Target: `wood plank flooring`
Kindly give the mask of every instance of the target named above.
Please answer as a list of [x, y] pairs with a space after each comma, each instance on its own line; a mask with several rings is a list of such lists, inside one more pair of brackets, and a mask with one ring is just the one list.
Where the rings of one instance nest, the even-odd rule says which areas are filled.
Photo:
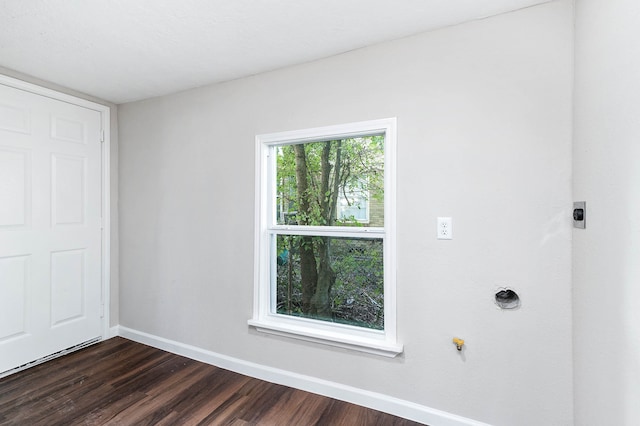
[[0, 380], [0, 425], [56, 426], [94, 425], [299, 425], [386, 425], [409, 426], [417, 423], [373, 410], [245, 376], [117, 337], [4, 378]]

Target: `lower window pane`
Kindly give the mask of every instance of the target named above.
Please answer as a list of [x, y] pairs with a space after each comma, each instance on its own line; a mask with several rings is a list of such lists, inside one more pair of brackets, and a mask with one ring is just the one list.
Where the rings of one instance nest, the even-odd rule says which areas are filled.
[[383, 239], [372, 239], [285, 235], [277, 235], [277, 282], [275, 288], [278, 314], [290, 315], [375, 329], [384, 330], [383, 257]]

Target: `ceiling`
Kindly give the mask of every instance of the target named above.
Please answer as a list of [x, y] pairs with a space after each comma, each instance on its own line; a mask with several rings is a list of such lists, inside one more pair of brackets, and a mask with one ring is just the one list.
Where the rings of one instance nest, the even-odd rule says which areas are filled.
[[100, 0], [0, 0], [0, 65], [7, 68], [119, 104], [175, 92], [212, 83], [229, 80], [314, 60], [385, 41], [467, 21], [535, 5], [550, 0]]

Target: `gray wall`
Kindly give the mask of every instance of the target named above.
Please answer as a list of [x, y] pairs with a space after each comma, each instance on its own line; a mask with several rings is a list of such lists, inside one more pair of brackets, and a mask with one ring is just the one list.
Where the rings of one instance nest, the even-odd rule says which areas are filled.
[[[567, 425], [572, 423], [571, 263], [571, 201], [572, 1], [557, 1], [516, 12], [366, 48], [316, 62], [168, 96], [119, 106], [120, 168], [121, 325], [233, 357], [393, 396], [496, 425]], [[256, 333], [247, 327], [253, 304], [254, 178], [254, 136], [258, 134], [388, 117], [398, 117], [397, 252], [398, 335], [406, 350], [402, 357], [388, 359]], [[508, 312], [497, 309], [492, 296], [503, 285], [516, 289], [522, 298], [522, 309]], [[453, 216], [455, 240], [442, 242], [435, 239], [436, 216]], [[450, 340], [456, 335], [468, 341], [462, 357]]]
[[577, 0], [576, 5], [576, 49], [574, 179], [574, 199], [587, 201], [587, 230], [574, 230], [574, 271], [575, 413], [577, 425], [637, 425], [640, 418], [640, 224], [640, 118], [640, 3], [636, 0]]
[[110, 180], [111, 192], [110, 196], [111, 212], [111, 231], [110, 236], [111, 240], [110, 261], [110, 296], [111, 298], [109, 322], [111, 327], [117, 326], [119, 322], [119, 240], [118, 213], [118, 121], [117, 108], [114, 104], [98, 98], [45, 81], [15, 71], [4, 67], [0, 67], [0, 74], [14, 78], [64, 93], [83, 99], [110, 107], [110, 132], [111, 136], [110, 145], [110, 159], [111, 163], [110, 172]]

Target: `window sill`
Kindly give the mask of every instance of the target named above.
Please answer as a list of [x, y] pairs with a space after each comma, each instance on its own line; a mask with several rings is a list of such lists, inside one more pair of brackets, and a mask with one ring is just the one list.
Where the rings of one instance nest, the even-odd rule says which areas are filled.
[[257, 331], [311, 342], [328, 345], [381, 356], [392, 358], [403, 352], [403, 345], [389, 342], [377, 338], [362, 336], [352, 336], [345, 333], [325, 330], [303, 325], [296, 325], [286, 324], [276, 321], [260, 320], [252, 319], [248, 321], [249, 326], [254, 327]]

